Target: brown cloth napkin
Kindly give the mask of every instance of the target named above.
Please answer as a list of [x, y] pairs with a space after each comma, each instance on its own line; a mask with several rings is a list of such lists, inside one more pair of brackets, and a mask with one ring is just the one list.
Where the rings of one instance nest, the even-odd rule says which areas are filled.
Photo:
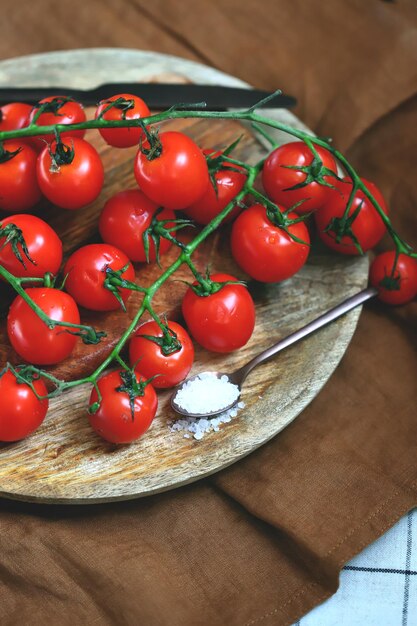
[[[416, 328], [417, 306], [417, 302], [393, 310], [376, 303], [366, 306], [350, 348], [326, 387], [295, 422], [271, 442], [245, 460], [211, 478], [173, 492], [135, 502], [87, 507], [37, 506], [0, 501], [0, 623], [4, 626], [48, 624], [95, 624], [161, 626], [288, 625], [337, 590], [339, 570], [347, 560], [380, 535], [417, 502]], [[291, 0], [217, 0], [124, 1], [74, 0], [70, 3], [42, 0], [16, 3], [3, 13], [0, 57], [68, 47], [113, 46], [148, 48], [201, 60], [265, 88], [281, 87], [300, 98], [297, 114], [319, 134], [332, 137], [361, 173], [381, 186], [390, 206], [395, 226], [417, 246], [417, 185], [416, 181], [417, 127], [417, 10], [414, 0], [391, 2], [376, 0]]]

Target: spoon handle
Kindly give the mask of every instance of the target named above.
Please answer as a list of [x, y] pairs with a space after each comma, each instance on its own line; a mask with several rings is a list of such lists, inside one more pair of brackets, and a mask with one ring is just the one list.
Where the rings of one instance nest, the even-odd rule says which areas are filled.
[[239, 376], [241, 383], [253, 368], [269, 359], [282, 350], [304, 338], [360, 305], [372, 298], [377, 294], [376, 288], [366, 288], [345, 300], [338, 305], [318, 317], [311, 322], [281, 340], [255, 357], [234, 374]]

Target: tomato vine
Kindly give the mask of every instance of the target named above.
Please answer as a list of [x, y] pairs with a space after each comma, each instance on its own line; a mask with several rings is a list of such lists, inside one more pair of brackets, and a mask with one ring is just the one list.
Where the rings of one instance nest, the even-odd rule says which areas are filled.
[[[107, 271], [106, 287], [115, 292], [120, 287], [139, 291], [144, 295], [138, 310], [111, 352], [89, 376], [71, 381], [64, 381], [30, 364], [13, 370], [19, 382], [26, 382], [39, 398], [33, 381], [42, 376], [55, 387], [46, 396], [53, 397], [64, 391], [82, 384], [91, 384], [95, 389], [98, 399], [93, 408], [97, 411], [101, 396], [97, 383], [104, 370], [113, 364], [130, 370], [119, 354], [135, 330], [145, 311], [163, 328], [152, 304], [155, 294], [170, 277], [183, 265], [187, 265], [203, 288], [210, 290], [210, 279], [201, 275], [193, 263], [192, 256], [197, 248], [249, 194], [266, 207], [275, 224], [296, 240], [301, 241], [290, 233], [289, 227], [306, 217], [289, 218], [289, 211], [282, 211], [275, 203], [254, 187], [255, 180], [263, 168], [265, 157], [252, 166], [230, 156], [230, 150], [221, 154], [221, 161], [246, 173], [246, 182], [232, 201], [187, 244], [178, 241], [173, 233], [188, 224], [188, 220], [168, 225], [167, 221], [153, 221], [151, 231], [146, 233], [146, 242], [149, 247], [148, 236], [165, 238], [178, 247], [179, 255], [171, 265], [165, 269], [151, 286], [145, 288], [125, 280], [121, 277], [122, 271]], [[314, 175], [321, 185], [333, 186], [322, 178], [323, 174], [329, 175], [329, 171], [321, 170], [322, 164], [316, 147], [323, 148], [330, 152], [344, 170], [352, 183], [352, 187], [342, 219], [349, 226], [349, 212], [356, 193], [360, 191], [375, 207], [395, 245], [396, 259], [402, 254], [413, 258], [417, 255], [395, 230], [390, 219], [349, 162], [330, 142], [258, 113], [257, 108], [268, 101], [267, 99], [244, 111], [231, 111], [221, 112], [204, 110], [204, 102], [197, 108], [193, 104], [193, 110], [188, 110], [181, 105], [173, 106], [169, 110], [137, 119], [130, 119], [123, 113], [120, 119], [105, 119], [104, 115], [114, 106], [118, 106], [117, 100], [113, 103], [109, 102], [103, 113], [95, 119], [73, 124], [55, 124], [41, 126], [37, 124], [42, 114], [50, 111], [51, 103], [46, 103], [37, 110], [29, 126], [17, 130], [0, 132], [0, 153], [4, 141], [49, 135], [58, 138], [65, 132], [130, 128], [140, 128], [147, 140], [158, 135], [148, 128], [169, 120], [189, 118], [232, 120], [239, 120], [251, 123], [254, 129], [270, 142], [273, 149], [277, 144], [264, 127], [282, 131], [306, 144], [313, 154]], [[85, 324], [73, 324], [52, 320], [41, 310], [24, 290], [22, 283], [35, 282], [40, 283], [43, 279], [26, 277], [22, 278], [16, 277], [0, 265], [0, 274], [36, 313], [50, 329], [58, 325], [72, 328], [71, 332], [78, 334], [85, 343], [97, 344], [105, 334]], [[123, 101], [123, 112], [130, 110], [129, 101]]]

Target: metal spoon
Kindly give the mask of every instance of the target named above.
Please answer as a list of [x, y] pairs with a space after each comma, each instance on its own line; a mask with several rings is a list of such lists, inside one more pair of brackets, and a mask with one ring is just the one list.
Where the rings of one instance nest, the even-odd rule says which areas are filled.
[[[243, 383], [250, 372], [258, 365], [268, 360], [282, 350], [304, 338], [360, 305], [372, 298], [377, 294], [377, 290], [373, 288], [367, 288], [347, 299], [306, 325], [282, 339], [277, 343], [262, 352], [252, 359], [246, 364], [231, 374], [223, 372], [202, 372], [186, 380], [176, 389], [171, 397], [171, 405], [175, 412], [188, 417], [211, 418], [233, 407], [239, 400], [240, 395]], [[234, 402], [228, 405], [211, 412], [195, 414], [187, 411], [179, 406], [176, 400], [178, 393], [186, 383], [195, 380], [197, 377], [207, 373], [214, 374], [218, 379], [222, 376], [227, 376], [229, 381], [233, 384], [237, 385], [239, 389], [239, 395]]]

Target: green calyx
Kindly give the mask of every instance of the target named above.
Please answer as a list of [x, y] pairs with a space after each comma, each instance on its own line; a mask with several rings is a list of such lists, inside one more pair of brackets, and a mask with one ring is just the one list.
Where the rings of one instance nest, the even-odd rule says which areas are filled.
[[210, 154], [205, 154], [210, 180], [217, 197], [218, 195], [218, 190], [216, 174], [221, 171], [231, 171], [239, 173], [245, 172], [232, 163], [228, 163], [227, 159], [240, 142], [243, 136], [243, 134], [228, 146], [219, 155], [214, 156]]
[[140, 336], [154, 343], [159, 346], [161, 352], [164, 356], [168, 356], [177, 352], [182, 349], [182, 345], [177, 336], [177, 334], [166, 325], [162, 325], [162, 324], [158, 322], [163, 332], [163, 336], [144, 335], [140, 335]]
[[20, 365], [16, 367], [12, 367], [11, 363], [7, 363], [5, 367], [0, 371], [0, 378], [9, 371], [15, 376], [17, 383], [21, 384], [25, 384], [31, 386], [34, 380], [39, 380], [41, 377], [40, 372], [42, 372], [33, 366], [29, 365]]
[[161, 156], [162, 152], [162, 144], [159, 138], [159, 133], [158, 129], [149, 129], [142, 123], [140, 125], [146, 138], [149, 147], [145, 147], [141, 136], [140, 142], [139, 149], [141, 153], [145, 155], [148, 161], [151, 161]]
[[61, 116], [60, 109], [68, 102], [75, 102], [71, 97], [63, 96], [58, 96], [47, 102], [42, 103], [38, 103], [35, 107], [37, 110], [37, 116], [44, 113], [51, 113], [56, 116]]
[[184, 244], [171, 234], [189, 226], [194, 227], [194, 225], [190, 219], [180, 218], [173, 220], [160, 220], [158, 217], [164, 209], [163, 207], [159, 207], [153, 216], [150, 226], [143, 232], [142, 239], [147, 263], [150, 263], [150, 239], [153, 241], [155, 249], [156, 260], [160, 268], [160, 242], [161, 236], [182, 249], [184, 249]]
[[115, 297], [119, 303], [123, 311], [126, 312], [126, 307], [121, 295], [120, 289], [123, 288], [129, 289], [130, 282], [122, 278], [122, 274], [129, 268], [130, 262], [123, 267], [119, 270], [113, 270], [111, 267], [107, 266], [102, 270], [106, 275], [103, 285], [103, 287], [112, 293]]
[[379, 283], [379, 286], [387, 290], [392, 291], [399, 291], [401, 287], [401, 277], [398, 275], [395, 276], [391, 275], [385, 275]]
[[146, 293], [146, 289], [145, 289], [133, 282], [127, 280], [123, 278], [123, 275], [130, 266], [130, 262], [118, 270], [115, 270], [109, 266], [105, 266], [102, 271], [106, 274], [103, 284], [103, 287], [110, 291], [115, 296], [124, 312], [126, 312], [126, 307], [120, 292], [121, 289], [127, 289], [133, 291], [138, 291], [142, 293]]
[[0, 238], [4, 238], [4, 240], [0, 247], [0, 250], [4, 249], [7, 245], [10, 245], [13, 253], [17, 259], [23, 266], [26, 269], [25, 261], [23, 255], [32, 265], [37, 265], [35, 261], [31, 257], [21, 229], [13, 223], [8, 223], [4, 228], [0, 222]]
[[[343, 237], [348, 237], [361, 255], [365, 254], [364, 253], [358, 239], [352, 229], [352, 225], [354, 221], [359, 214], [362, 207], [363, 199], [358, 205], [354, 212], [351, 215], [339, 217], [333, 217], [325, 229], [324, 232], [328, 234], [339, 244], [343, 245], [341, 241]], [[351, 244], [344, 244], [349, 245]]]
[[231, 280], [229, 281], [219, 282], [211, 280], [209, 270], [207, 267], [206, 272], [204, 277], [200, 274], [195, 273], [197, 280], [197, 284], [185, 283], [189, 285], [196, 295], [200, 297], [207, 297], [216, 293], [224, 287], [228, 285], [241, 285], [246, 287], [246, 283], [243, 281], [235, 281]]
[[51, 172], [55, 173], [59, 172], [61, 166], [68, 165], [72, 163], [75, 156], [75, 151], [73, 147], [68, 145], [57, 139], [56, 144], [54, 150], [52, 150], [51, 146], [48, 146], [48, 151], [52, 161], [50, 169]]
[[309, 246], [312, 245], [304, 241], [292, 233], [288, 228], [292, 225], [304, 221], [308, 218], [310, 214], [305, 214], [296, 218], [290, 218], [287, 216], [305, 201], [301, 200], [285, 211], [281, 211], [277, 205], [270, 203], [266, 206], [266, 212], [268, 220], [277, 227], [284, 231], [289, 237], [298, 243]]
[[41, 397], [34, 385], [34, 382], [43, 378], [47, 379], [54, 382], [59, 382], [56, 378], [42, 370], [32, 365], [19, 365], [15, 367], [10, 363], [8, 362], [4, 368], [0, 372], [0, 378], [9, 371], [15, 378], [17, 384], [28, 386], [39, 400], [44, 400], [55, 394], [52, 393]]
[[102, 338], [107, 336], [107, 333], [103, 331], [97, 331], [91, 327], [83, 327], [82, 328], [80, 324], [79, 330], [70, 330], [70, 327], [65, 328], [65, 332], [81, 338], [82, 342], [86, 345], [96, 345], [100, 343]]
[[19, 147], [17, 150], [13, 151], [8, 151], [0, 141], [0, 164], [4, 163], [11, 160], [15, 157], [21, 152], [22, 148], [23, 147]]
[[115, 100], [108, 100], [102, 103], [107, 105], [99, 115], [98, 118], [102, 118], [110, 109], [114, 108], [122, 111], [122, 119], [125, 120], [127, 111], [133, 109], [135, 105], [134, 101], [131, 99], [127, 99], [120, 97]]
[[311, 164], [304, 166], [280, 165], [282, 167], [300, 172], [305, 174], [305, 180], [290, 187], [283, 190], [284, 191], [292, 191], [303, 188], [312, 183], [316, 183], [320, 185], [334, 189], [336, 189], [335, 186], [325, 179], [325, 177], [332, 177], [338, 180], [341, 180], [337, 173], [329, 168], [325, 167], [319, 155], [315, 151]]
[[130, 408], [131, 412], [132, 421], [134, 421], [135, 401], [136, 397], [144, 396], [146, 387], [153, 379], [146, 380], [138, 382], [134, 371], [129, 369], [120, 371], [120, 377], [123, 384], [116, 388], [115, 390], [120, 393], [125, 393], [128, 395]]

